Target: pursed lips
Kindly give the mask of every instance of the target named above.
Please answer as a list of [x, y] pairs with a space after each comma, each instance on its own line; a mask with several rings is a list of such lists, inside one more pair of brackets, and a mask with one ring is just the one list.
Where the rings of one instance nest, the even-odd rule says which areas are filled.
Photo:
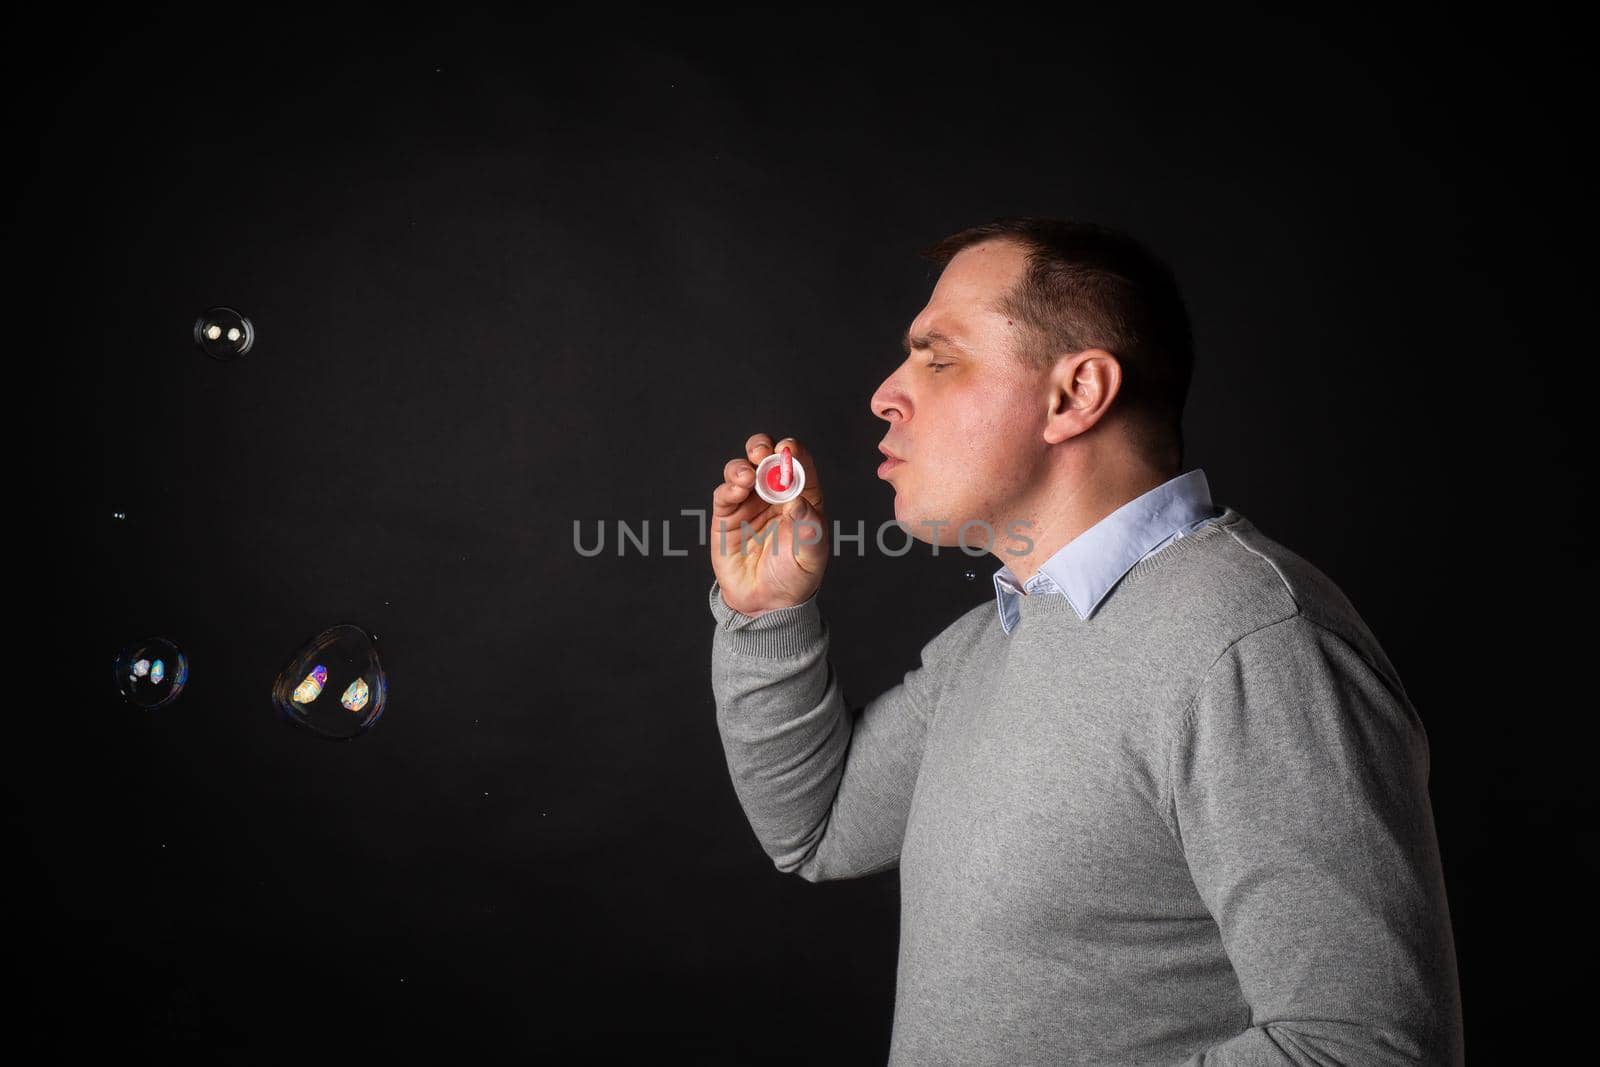
[[877, 472], [881, 479], [905, 461], [897, 456], [886, 447], [880, 444], [879, 449], [886, 458], [880, 465]]

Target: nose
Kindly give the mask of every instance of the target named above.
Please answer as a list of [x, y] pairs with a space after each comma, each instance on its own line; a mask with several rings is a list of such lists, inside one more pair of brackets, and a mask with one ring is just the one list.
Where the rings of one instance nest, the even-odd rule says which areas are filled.
[[910, 408], [909, 399], [899, 385], [897, 375], [892, 373], [877, 389], [870, 400], [870, 407], [875, 415], [888, 421], [902, 421], [909, 416]]

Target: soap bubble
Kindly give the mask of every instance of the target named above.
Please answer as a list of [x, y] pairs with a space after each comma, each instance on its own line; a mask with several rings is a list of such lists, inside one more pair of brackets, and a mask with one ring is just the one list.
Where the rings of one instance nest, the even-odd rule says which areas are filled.
[[249, 319], [232, 308], [219, 306], [207, 310], [196, 318], [193, 328], [193, 335], [196, 345], [209, 355], [220, 360], [234, 360], [251, 350], [255, 337], [255, 330]]
[[175, 642], [165, 638], [155, 637], [128, 645], [115, 656], [113, 666], [114, 679], [124, 699], [142, 708], [151, 709], [162, 707], [178, 697], [187, 681], [188, 667], [186, 658]]
[[386, 705], [386, 680], [373, 640], [360, 627], [341, 623], [312, 638], [276, 676], [271, 699], [281, 714], [319, 736], [331, 739], [351, 739], [365, 732], [377, 722]]

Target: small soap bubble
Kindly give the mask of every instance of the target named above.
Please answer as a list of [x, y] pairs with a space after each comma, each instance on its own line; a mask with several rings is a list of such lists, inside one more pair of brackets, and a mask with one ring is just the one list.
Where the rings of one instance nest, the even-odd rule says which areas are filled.
[[207, 354], [219, 360], [234, 360], [249, 352], [255, 340], [255, 329], [249, 319], [233, 308], [219, 306], [208, 309], [196, 318], [193, 329], [193, 337], [198, 347]]
[[372, 638], [358, 626], [342, 623], [317, 635], [298, 651], [277, 675], [272, 691], [273, 704], [286, 718], [319, 736], [330, 739], [350, 739], [368, 731], [378, 720], [386, 707], [386, 678]]
[[134, 705], [147, 709], [162, 707], [178, 697], [187, 681], [188, 673], [187, 660], [180, 648], [170, 639], [156, 637], [128, 645], [114, 657], [113, 668], [114, 679], [123, 698]]
[[968, 581], [972, 581], [976, 579], [977, 575], [975, 570], [967, 570], [965, 573], [965, 577]]
[[126, 519], [127, 516], [125, 512], [120, 511], [116, 511], [112, 513], [114, 519], [121, 521]]

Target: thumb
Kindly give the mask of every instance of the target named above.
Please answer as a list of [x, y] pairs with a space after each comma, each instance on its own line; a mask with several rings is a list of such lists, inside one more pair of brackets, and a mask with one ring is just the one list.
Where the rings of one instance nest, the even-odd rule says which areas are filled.
[[793, 522], [810, 517], [815, 518], [814, 513], [803, 495], [795, 498], [787, 507], [786, 514]]

